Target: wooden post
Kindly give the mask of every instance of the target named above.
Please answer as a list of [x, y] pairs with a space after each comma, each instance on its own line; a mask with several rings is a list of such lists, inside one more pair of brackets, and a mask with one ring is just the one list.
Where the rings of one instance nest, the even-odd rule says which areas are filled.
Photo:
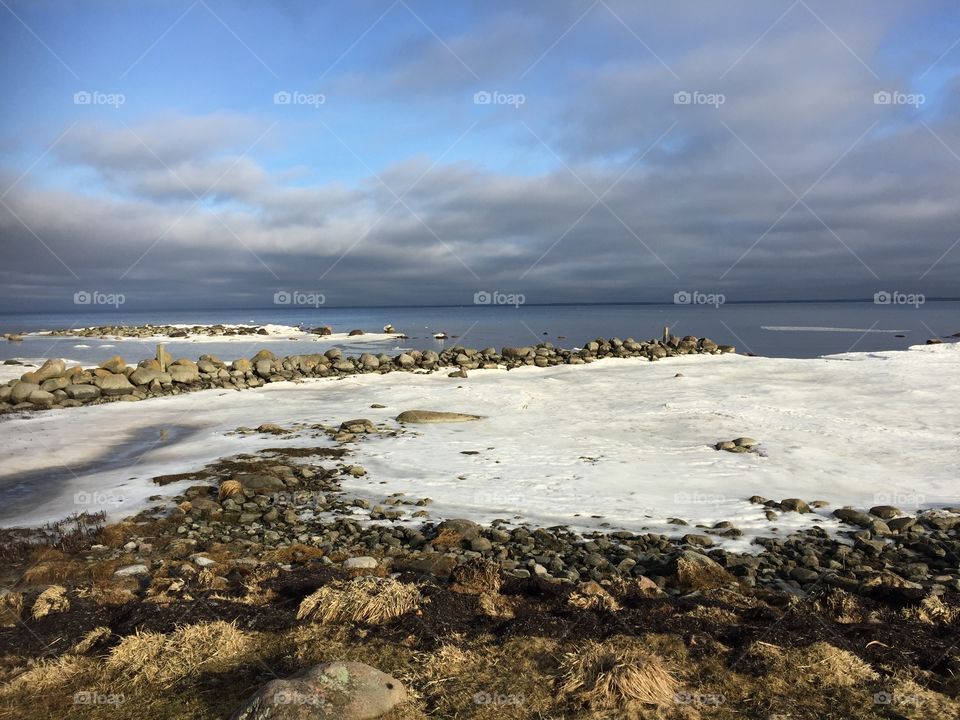
[[664, 326], [663, 331], [663, 336], [662, 340], [665, 345], [669, 340], [670, 334], [670, 330], [668, 326]]

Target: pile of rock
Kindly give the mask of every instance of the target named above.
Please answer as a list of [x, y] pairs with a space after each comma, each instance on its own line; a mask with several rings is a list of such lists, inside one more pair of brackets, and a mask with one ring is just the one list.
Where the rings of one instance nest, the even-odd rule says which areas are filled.
[[174, 325], [153, 325], [148, 324], [137, 326], [109, 325], [84, 328], [58, 329], [46, 332], [49, 336], [66, 337], [88, 337], [95, 338], [106, 337], [155, 338], [159, 337], [182, 338], [194, 335], [215, 336], [270, 335], [266, 329], [258, 326], [230, 325], [217, 324], [211, 325], [178, 326]]
[[749, 437], [739, 437], [733, 440], [717, 442], [713, 447], [719, 451], [725, 451], [733, 453], [742, 453], [757, 452], [758, 441]]
[[300, 380], [304, 378], [398, 371], [434, 371], [447, 365], [459, 368], [452, 374], [464, 379], [468, 370], [507, 368], [526, 366], [547, 367], [565, 364], [578, 365], [609, 357], [658, 359], [678, 355], [732, 353], [735, 347], [718, 344], [707, 338], [686, 337], [681, 339], [671, 336], [664, 340], [638, 341], [599, 338], [573, 350], [560, 349], [547, 342], [535, 346], [476, 349], [455, 346], [438, 353], [433, 350], [412, 350], [393, 356], [366, 352], [357, 357], [344, 356], [340, 348], [332, 348], [323, 353], [295, 355], [280, 358], [264, 348], [251, 358], [227, 363], [212, 355], [204, 355], [196, 362], [183, 358], [174, 360], [161, 345], [154, 358], [129, 367], [119, 355], [91, 370], [76, 366], [67, 368], [62, 360], [48, 360], [42, 367], [0, 387], [0, 412], [74, 406], [118, 400], [131, 401], [209, 388], [242, 389], [261, 386], [266, 383]]

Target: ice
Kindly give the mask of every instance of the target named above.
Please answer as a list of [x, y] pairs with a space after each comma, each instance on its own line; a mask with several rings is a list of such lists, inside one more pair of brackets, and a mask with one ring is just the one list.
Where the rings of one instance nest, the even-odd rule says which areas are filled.
[[[34, 414], [1, 423], [7, 475], [57, 469], [63, 481], [49, 484], [30, 507], [13, 517], [0, 515], [0, 525], [31, 525], [76, 512], [75, 493], [123, 495], [122, 514], [138, 509], [150, 494], [175, 491], [177, 487], [160, 489], [148, 482], [152, 476], [196, 469], [218, 457], [286, 444], [309, 445], [330, 442], [308, 436], [227, 435], [234, 428], [270, 422], [338, 425], [343, 420], [360, 416], [398, 428], [393, 418], [405, 409], [429, 409], [480, 414], [483, 420], [453, 425], [407, 426], [399, 436], [370, 438], [354, 444], [349, 460], [368, 469], [367, 477], [344, 479], [345, 490], [379, 503], [392, 492], [434, 499], [428, 509], [433, 517], [503, 518], [545, 525], [683, 533], [727, 519], [746, 533], [742, 539], [726, 541], [728, 548], [745, 549], [753, 536], [782, 534], [815, 522], [830, 530], [839, 526], [828, 514], [837, 506], [893, 504], [906, 511], [959, 503], [956, 481], [960, 446], [960, 344], [943, 344], [879, 353], [851, 353], [815, 359], [691, 355], [657, 361], [608, 359], [588, 365], [472, 372], [466, 381], [435, 374], [390, 373], [274, 384], [243, 392], [212, 390], [133, 403], [118, 403]], [[762, 507], [746, 501], [751, 496], [828, 500], [829, 507], [812, 515], [785, 514], [774, 523], [765, 519]], [[98, 470], [98, 464], [146, 428], [157, 433], [156, 444], [123, 466]], [[712, 444], [744, 435], [760, 440], [760, 454], [733, 454], [714, 450]], [[669, 518], [683, 518], [691, 527], [667, 524]], [[86, 467], [83, 471], [65, 475], [63, 467]], [[158, 428], [171, 428], [168, 438], [161, 441]]]

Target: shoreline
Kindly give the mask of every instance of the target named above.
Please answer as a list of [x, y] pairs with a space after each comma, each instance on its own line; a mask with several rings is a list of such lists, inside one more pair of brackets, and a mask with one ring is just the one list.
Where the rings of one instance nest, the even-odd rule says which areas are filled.
[[510, 369], [528, 365], [543, 367], [565, 364], [578, 365], [609, 357], [644, 357], [650, 361], [687, 354], [723, 354], [736, 352], [733, 346], [717, 344], [708, 338], [668, 336], [660, 340], [642, 341], [598, 338], [572, 350], [557, 348], [551, 343], [540, 343], [535, 346], [474, 349], [456, 345], [440, 352], [412, 350], [395, 355], [364, 353], [358, 356], [345, 356], [337, 346], [322, 353], [292, 355], [279, 358], [269, 350], [262, 349], [249, 359], [242, 358], [228, 363], [215, 356], [203, 354], [197, 362], [186, 358], [173, 359], [162, 343], [158, 344], [155, 357], [132, 366], [118, 354], [91, 370], [78, 365], [70, 367], [61, 359], [49, 359], [42, 366], [0, 386], [0, 414], [54, 408], [68, 408], [113, 401], [138, 401], [154, 397], [217, 387], [236, 390], [260, 387], [265, 384], [314, 377], [344, 376], [359, 373], [436, 371], [446, 367], [457, 367], [456, 377], [466, 378], [468, 370]]

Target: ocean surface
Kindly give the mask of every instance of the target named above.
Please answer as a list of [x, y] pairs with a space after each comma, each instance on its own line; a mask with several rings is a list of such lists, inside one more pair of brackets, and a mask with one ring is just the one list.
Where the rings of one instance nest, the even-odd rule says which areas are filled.
[[[921, 305], [881, 305], [865, 302], [798, 303], [746, 303], [710, 305], [641, 304], [637, 305], [465, 306], [431, 307], [303, 308], [129, 312], [123, 309], [71, 314], [0, 314], [0, 332], [23, 332], [100, 325], [186, 324], [271, 324], [310, 327], [329, 324], [338, 333], [357, 328], [379, 333], [388, 322], [410, 338], [332, 343], [311, 341], [263, 341], [251, 336], [248, 342], [167, 342], [172, 355], [194, 358], [207, 352], [228, 360], [251, 355], [263, 345], [278, 354], [317, 352], [335, 344], [349, 352], [396, 352], [407, 348], [440, 349], [460, 344], [472, 347], [527, 345], [548, 341], [563, 347], [576, 347], [597, 336], [642, 339], [659, 337], [665, 325], [676, 335], [708, 336], [721, 344], [734, 344], [738, 351], [773, 357], [805, 358], [846, 352], [903, 349], [935, 337], [946, 339], [960, 331], [960, 301], [928, 301]], [[117, 352], [130, 362], [152, 356], [156, 347], [143, 341], [29, 337], [20, 343], [0, 342], [0, 360], [57, 357], [87, 363], [100, 362]], [[443, 331], [451, 338], [438, 341], [432, 336]]]

